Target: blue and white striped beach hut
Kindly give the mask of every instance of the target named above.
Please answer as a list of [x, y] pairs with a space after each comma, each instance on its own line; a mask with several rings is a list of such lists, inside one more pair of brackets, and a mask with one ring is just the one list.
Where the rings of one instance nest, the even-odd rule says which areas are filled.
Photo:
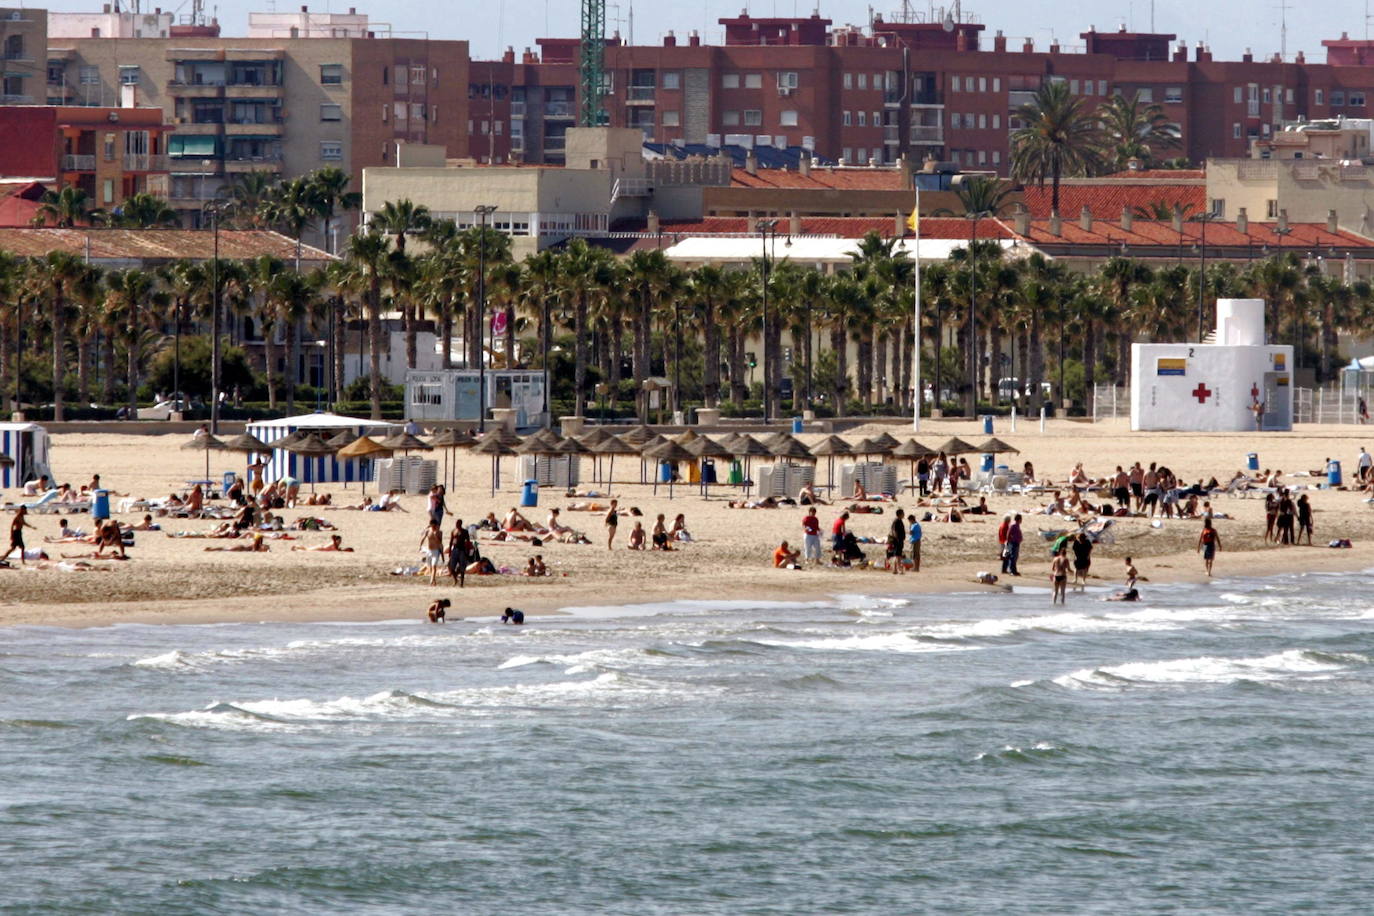
[[[353, 482], [372, 478], [372, 461], [365, 459], [338, 460], [335, 456], [310, 457], [301, 456], [281, 448], [274, 448], [268, 456], [252, 456], [265, 458], [268, 464], [263, 473], [266, 481], [274, 481], [289, 476], [306, 483]], [[348, 430], [357, 435], [389, 435], [401, 429], [401, 424], [350, 417], [327, 413], [314, 413], [247, 424], [247, 431], [268, 445], [298, 431], [306, 432]]]
[[0, 467], [0, 488], [6, 489], [20, 487], [26, 482], [45, 474], [52, 480], [49, 452], [50, 442], [47, 430], [38, 424], [25, 422], [0, 422], [0, 452], [13, 460], [14, 464]]

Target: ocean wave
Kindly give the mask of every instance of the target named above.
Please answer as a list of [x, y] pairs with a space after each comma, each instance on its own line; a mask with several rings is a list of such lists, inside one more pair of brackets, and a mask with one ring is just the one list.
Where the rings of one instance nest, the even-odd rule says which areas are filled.
[[545, 665], [563, 667], [566, 675], [618, 669], [626, 666], [690, 664], [690, 660], [650, 647], [630, 647], [618, 649], [594, 649], [571, 654], [529, 655], [516, 655], [497, 665], [497, 670], [525, 667], [532, 665]]
[[412, 635], [384, 638], [361, 638], [353, 637], [329, 640], [295, 640], [280, 646], [267, 646], [240, 648], [222, 648], [191, 651], [176, 649], [157, 655], [137, 659], [128, 663], [131, 667], [170, 672], [192, 672], [203, 671], [220, 665], [259, 661], [279, 661], [295, 657], [363, 650], [429, 648], [450, 648], [456, 638], [475, 635], [475, 630], [422, 636]]
[[982, 647], [944, 644], [926, 640], [922, 631], [902, 631], [859, 635], [802, 637], [779, 639], [758, 639], [758, 643], [778, 647], [830, 651], [859, 651], [913, 653], [930, 653], [977, 650]]
[[1241, 681], [1270, 682], [1299, 679], [1320, 680], [1332, 678], [1335, 673], [1353, 666], [1370, 664], [1370, 657], [1355, 653], [1332, 653], [1301, 649], [1290, 650], [1262, 657], [1233, 659], [1211, 656], [1147, 662], [1134, 662], [1075, 671], [1053, 679], [1053, 684], [1073, 689], [1122, 689], [1176, 685], [1227, 684]]
[[996, 752], [981, 752], [974, 756], [974, 761], [1018, 762], [1031, 762], [1060, 757], [1068, 753], [1067, 749], [1045, 741], [1041, 741], [1027, 747], [1005, 745]]
[[282, 731], [292, 729], [289, 724], [254, 712], [232, 703], [216, 702], [203, 709], [176, 713], [138, 713], [127, 715], [127, 721], [152, 720], [185, 727], [238, 731]]

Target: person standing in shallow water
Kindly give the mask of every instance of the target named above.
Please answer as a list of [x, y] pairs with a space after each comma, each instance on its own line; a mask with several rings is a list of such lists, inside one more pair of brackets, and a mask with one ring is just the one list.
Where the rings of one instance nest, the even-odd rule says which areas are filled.
[[1209, 519], [1203, 521], [1203, 527], [1199, 537], [1197, 549], [1202, 555], [1206, 572], [1210, 578], [1213, 573], [1213, 565], [1215, 554], [1221, 545], [1219, 535]]
[[1050, 565], [1050, 575], [1052, 586], [1052, 604], [1061, 604], [1066, 603], [1066, 592], [1070, 563], [1065, 546], [1060, 546], [1055, 552]]

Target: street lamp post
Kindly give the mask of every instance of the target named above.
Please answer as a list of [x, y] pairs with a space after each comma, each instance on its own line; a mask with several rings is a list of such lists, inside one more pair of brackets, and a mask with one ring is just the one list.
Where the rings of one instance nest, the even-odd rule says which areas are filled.
[[487, 218], [497, 209], [497, 205], [481, 205], [473, 209], [479, 219], [479, 272], [478, 276], [479, 324], [477, 330], [478, 343], [479, 381], [479, 432], [485, 432], [486, 403], [485, 370], [486, 355], [484, 351], [485, 326], [487, 322], [485, 262]]
[[206, 203], [206, 208], [210, 215], [213, 239], [212, 276], [212, 304], [211, 327], [212, 337], [211, 382], [211, 435], [219, 434], [222, 357], [220, 333], [220, 319], [221, 297], [219, 261], [219, 221], [222, 208], [230, 202], [219, 197]]
[[768, 237], [771, 232], [776, 237], [777, 219], [766, 219], [758, 221], [758, 230], [761, 236], [762, 248], [762, 357], [763, 377], [762, 398], [763, 420], [766, 425], [770, 419], [770, 387], [772, 378], [770, 356], [770, 333], [768, 315], [768, 291], [769, 269]]

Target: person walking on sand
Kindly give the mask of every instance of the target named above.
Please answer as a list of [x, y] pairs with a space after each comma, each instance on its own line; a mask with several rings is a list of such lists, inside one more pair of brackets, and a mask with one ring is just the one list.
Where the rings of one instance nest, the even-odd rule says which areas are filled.
[[0, 560], [5, 560], [17, 549], [19, 553], [20, 564], [25, 566], [25, 547], [23, 535], [23, 528], [37, 529], [26, 521], [27, 509], [22, 505], [17, 509], [11, 525], [10, 540], [10, 546], [6, 553]]
[[1207, 575], [1211, 577], [1213, 573], [1213, 564], [1215, 555], [1221, 544], [1219, 534], [1212, 524], [1211, 520], [1204, 520], [1203, 527], [1198, 540], [1197, 549], [1202, 554]]
[[1372, 469], [1374, 469], [1374, 456], [1367, 452], [1364, 447], [1360, 447], [1359, 453], [1357, 457], [1357, 476], [1361, 483], [1368, 483]]
[[1052, 585], [1052, 604], [1066, 604], [1066, 591], [1070, 562], [1067, 555], [1067, 550], [1062, 546], [1055, 552], [1050, 565], [1050, 577]]
[[897, 508], [888, 536], [886, 562], [892, 569], [894, 575], [905, 574], [904, 557], [906, 530], [904, 520], [905, 514], [903, 509]]
[[437, 585], [437, 577], [439, 570], [443, 564], [443, 535], [438, 523], [431, 521], [423, 533], [420, 546], [425, 556], [425, 562], [429, 569], [431, 586]]
[[1023, 539], [1023, 535], [1021, 527], [1022, 518], [1021, 514], [1014, 514], [1007, 530], [1006, 555], [1003, 571], [1011, 576], [1020, 576], [1018, 567], [1019, 555]]
[[613, 549], [613, 544], [617, 532], [619, 511], [618, 510], [618, 500], [614, 498], [610, 500], [610, 506], [604, 517], [604, 523], [606, 527], [608, 539], [607, 543], [608, 551]]

